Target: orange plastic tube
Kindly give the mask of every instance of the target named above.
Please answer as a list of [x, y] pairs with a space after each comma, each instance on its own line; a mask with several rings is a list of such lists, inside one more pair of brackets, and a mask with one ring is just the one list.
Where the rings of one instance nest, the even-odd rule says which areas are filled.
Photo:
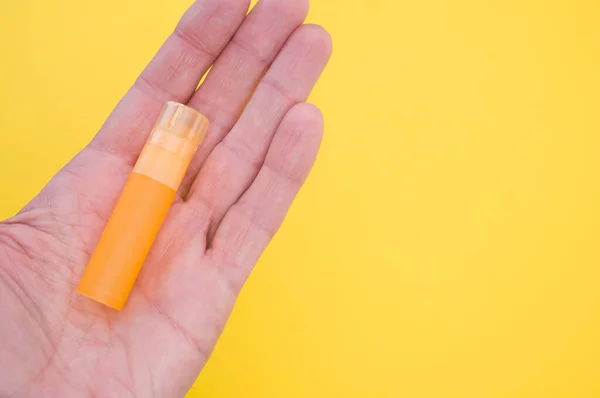
[[124, 188], [113, 212], [104, 230], [77, 288], [78, 292], [98, 302], [118, 310], [123, 308], [144, 262], [159, 231], [190, 162], [208, 130], [208, 120], [193, 109], [175, 102], [167, 102]]

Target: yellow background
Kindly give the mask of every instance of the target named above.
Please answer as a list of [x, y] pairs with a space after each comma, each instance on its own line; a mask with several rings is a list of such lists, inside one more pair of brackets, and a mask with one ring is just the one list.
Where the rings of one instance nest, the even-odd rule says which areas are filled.
[[[596, 0], [313, 0], [310, 21], [326, 25], [334, 39], [334, 58], [311, 99], [324, 110], [327, 134], [317, 166], [280, 232], [252, 276], [216, 350], [189, 397], [600, 397], [600, 3]], [[88, 141], [173, 27], [189, 0], [22, 1], [0, 1], [0, 217], [5, 218], [16, 212]]]

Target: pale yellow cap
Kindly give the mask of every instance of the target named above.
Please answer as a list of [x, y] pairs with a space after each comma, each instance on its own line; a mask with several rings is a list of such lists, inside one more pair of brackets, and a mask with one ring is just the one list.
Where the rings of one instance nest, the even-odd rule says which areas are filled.
[[140, 155], [133, 171], [156, 180], [177, 191], [192, 159], [197, 149], [203, 140], [209, 127], [208, 119], [192, 108], [176, 102], [166, 102], [161, 114], [154, 127], [147, 142]]

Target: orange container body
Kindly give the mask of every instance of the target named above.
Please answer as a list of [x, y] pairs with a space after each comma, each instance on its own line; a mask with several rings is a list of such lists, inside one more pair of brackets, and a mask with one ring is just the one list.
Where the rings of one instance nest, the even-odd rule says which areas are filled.
[[158, 234], [181, 182], [190, 163], [208, 128], [208, 122], [205, 117], [190, 108], [174, 102], [169, 102], [165, 106], [147, 142], [142, 151], [95, 249], [77, 288], [78, 292], [96, 301], [118, 310], [123, 308], [144, 262]]
[[89, 262], [85, 273], [79, 284], [78, 291], [84, 295], [115, 309], [122, 309], [140, 270], [160, 229], [176, 193], [173, 189], [147, 176], [132, 172], [124, 189]]

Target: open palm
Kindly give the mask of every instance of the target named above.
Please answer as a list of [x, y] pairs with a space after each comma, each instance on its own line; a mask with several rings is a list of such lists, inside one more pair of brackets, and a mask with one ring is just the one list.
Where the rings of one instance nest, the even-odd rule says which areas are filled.
[[[176, 397], [185, 395], [211, 353], [245, 279], [281, 223], [295, 195], [312, 167], [321, 139], [323, 124], [319, 110], [304, 102], [329, 59], [331, 43], [328, 34], [318, 26], [302, 25], [308, 6], [306, 0], [263, 0], [246, 16], [250, 0], [199, 0], [188, 10], [173, 33], [116, 108], [92, 142], [75, 157], [18, 215], [0, 224], [0, 397], [121, 397]], [[77, 294], [74, 290], [158, 114], [168, 99], [186, 103], [208, 117], [212, 125], [192, 164], [123, 312], [117, 312]], [[198, 82], [212, 65], [211, 71], [197, 91]]]

